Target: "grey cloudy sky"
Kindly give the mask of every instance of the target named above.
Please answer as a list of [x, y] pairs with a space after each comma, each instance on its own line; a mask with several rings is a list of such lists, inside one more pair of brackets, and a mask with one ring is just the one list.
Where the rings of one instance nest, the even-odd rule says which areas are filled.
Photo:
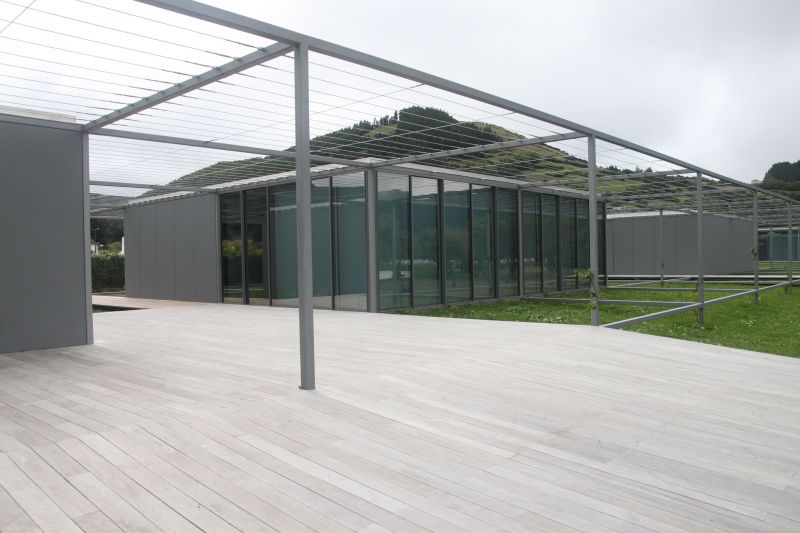
[[388, 2], [372, 0], [206, 0], [211, 4], [364, 51], [497, 94], [667, 153], [742, 180], [760, 179], [773, 162], [800, 159], [800, 0], [725, 1], [645, 0], [476, 1], [410, 0]]

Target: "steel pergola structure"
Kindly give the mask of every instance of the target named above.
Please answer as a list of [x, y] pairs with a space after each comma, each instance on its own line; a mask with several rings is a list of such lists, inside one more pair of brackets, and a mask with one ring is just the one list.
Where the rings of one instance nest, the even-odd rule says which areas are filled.
[[[595, 287], [599, 279], [598, 198], [611, 213], [680, 212], [697, 216], [698, 302], [606, 326], [618, 327], [697, 308], [700, 321], [707, 305], [760, 292], [758, 258], [754, 258], [753, 289], [707, 302], [704, 291], [702, 214], [707, 213], [751, 219], [756, 250], [759, 227], [785, 226], [791, 230], [799, 205], [789, 198], [561, 117], [375, 56], [191, 0], [132, 0], [113, 8], [84, 0], [72, 0], [95, 15], [112, 17], [107, 25], [77, 11], [7, 0], [0, 0], [9, 12], [0, 11], [0, 55], [8, 69], [0, 77], [0, 106], [23, 107], [48, 114], [24, 116], [0, 109], [0, 120], [48, 125], [82, 132], [92, 160], [100, 165], [91, 173], [92, 217], [117, 216], [131, 198], [129, 190], [189, 194], [214, 194], [220, 181], [233, 182], [251, 177], [247, 166], [258, 166], [263, 176], [293, 168], [297, 191], [298, 266], [301, 389], [315, 388], [311, 250], [311, 177], [326, 168], [367, 170], [373, 184], [378, 170], [425, 162], [441, 170], [456, 169], [499, 180], [516, 180], [520, 191], [530, 187], [579, 192], [589, 198], [590, 271]], [[396, 105], [444, 103], [460, 110], [456, 123], [429, 123], [410, 113], [416, 130], [365, 138], [343, 134], [334, 142], [311, 144], [355, 118], [347, 112], [379, 114]], [[511, 139], [491, 142], [482, 139], [478, 124], [498, 125], [515, 133]], [[48, 34], [60, 43], [56, 60], [34, 54], [37, 47], [46, 47]], [[55, 26], [65, 21], [98, 29], [96, 38]], [[600, 325], [600, 299], [597, 288], [592, 291], [592, 325]], [[490, 161], [484, 156], [501, 152], [516, 155], [516, 161]], [[181, 42], [163, 37], [165, 26], [180, 35], [195, 33]], [[193, 185], [173, 180], [188, 171], [199, 172]], [[786, 281], [769, 288], [795, 284], [790, 259]], [[219, 167], [211, 176], [199, 170], [216, 163]], [[547, 154], [533, 151], [542, 145], [557, 149]], [[54, 112], [76, 118], [52, 120]], [[532, 167], [519, 175], [520, 160]], [[367, 230], [368, 239], [375, 238], [374, 222]], [[188, 19], [206, 31], [180, 23]]]

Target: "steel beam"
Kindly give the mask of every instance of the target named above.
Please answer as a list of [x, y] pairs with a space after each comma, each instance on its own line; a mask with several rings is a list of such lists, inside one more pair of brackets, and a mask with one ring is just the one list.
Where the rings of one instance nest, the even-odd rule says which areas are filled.
[[254, 66], [284, 55], [292, 51], [293, 46], [282, 43], [276, 43], [265, 48], [260, 49], [196, 76], [121, 108], [89, 122], [83, 127], [84, 131], [91, 133], [95, 130], [160, 104], [174, 98], [210, 84]]
[[703, 304], [705, 300], [704, 274], [703, 241], [703, 175], [699, 171], [696, 175], [696, 209], [697, 243], [697, 259], [698, 279], [697, 284], [698, 298], [700, 305], [697, 316], [699, 325], [704, 323], [704, 309]]
[[153, 190], [176, 191], [199, 192], [214, 192], [202, 187], [163, 185], [138, 183], [90, 180], [88, 185], [95, 186], [100, 186], [126, 188], [146, 189]]
[[[276, 150], [240, 145], [169, 136], [106, 128], [94, 130], [91, 135], [96, 135], [136, 140], [188, 146], [269, 156], [283, 157], [293, 159], [297, 158], [297, 152]], [[310, 155], [310, 160], [323, 163], [362, 167], [369, 167], [370, 163], [332, 157]]]
[[307, 44], [301, 44], [295, 48], [294, 59], [295, 113], [296, 157], [296, 196], [299, 320], [299, 327], [301, 378], [300, 389], [312, 391], [315, 387], [315, 364], [313, 310], [313, 278], [311, 200], [310, 154], [309, 82], [308, 49]]
[[578, 138], [587, 137], [582, 133], [567, 133], [541, 137], [521, 139], [494, 143], [429, 153], [397, 158], [373, 163], [373, 166], [378, 168], [385, 166], [397, 165], [407, 163], [415, 163], [428, 160], [444, 158], [496, 150], [528, 146]]
[[599, 249], [597, 215], [597, 179], [596, 156], [596, 139], [592, 134], [587, 138], [588, 158], [589, 211], [589, 244], [591, 279], [591, 284], [590, 288], [592, 301], [591, 312], [591, 326], [599, 326], [600, 322], [599, 297], [598, 293], [599, 289]]

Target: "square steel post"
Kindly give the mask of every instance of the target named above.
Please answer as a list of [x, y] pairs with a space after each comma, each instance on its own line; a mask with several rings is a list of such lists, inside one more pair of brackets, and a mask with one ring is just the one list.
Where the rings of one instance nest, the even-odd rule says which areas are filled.
[[597, 193], [596, 148], [596, 139], [594, 135], [590, 135], [587, 139], [588, 149], [588, 169], [589, 203], [589, 230], [591, 285], [590, 287], [592, 302], [591, 317], [591, 324], [594, 326], [599, 326], [600, 320], [599, 297], [598, 298], [599, 284], [599, 272], [597, 208]]
[[791, 203], [788, 203], [788, 217], [787, 240], [787, 280], [790, 282], [788, 286], [788, 292], [791, 293], [793, 288], [793, 256], [792, 229], [793, 222], [792, 218], [793, 214], [793, 208]]
[[378, 244], [377, 229], [377, 205], [378, 201], [377, 186], [377, 170], [373, 168], [366, 169], [366, 205], [367, 251], [367, 311], [376, 313], [379, 309], [378, 294], [379, 278], [378, 255], [377, 248]]
[[663, 209], [659, 209], [658, 226], [658, 259], [660, 279], [660, 287], [664, 287], [664, 266], [663, 243]]
[[697, 214], [697, 259], [698, 281], [697, 287], [698, 291], [698, 301], [701, 305], [698, 309], [698, 323], [702, 325], [704, 322], [704, 293], [704, 269], [703, 246], [703, 190], [702, 173], [698, 172], [696, 175], [696, 198], [697, 206], [696, 210]]
[[296, 201], [299, 314], [299, 327], [301, 378], [300, 389], [312, 391], [315, 387], [315, 372], [313, 310], [312, 236], [311, 213], [310, 154], [309, 83], [308, 50], [307, 44], [301, 44], [295, 48], [294, 60], [295, 110], [296, 161]]
[[759, 283], [759, 259], [758, 248], [759, 244], [758, 227], [758, 194], [756, 190], [753, 193], [753, 253], [752, 251], [754, 266], [754, 288], [755, 292], [754, 297], [754, 304], [760, 304]]

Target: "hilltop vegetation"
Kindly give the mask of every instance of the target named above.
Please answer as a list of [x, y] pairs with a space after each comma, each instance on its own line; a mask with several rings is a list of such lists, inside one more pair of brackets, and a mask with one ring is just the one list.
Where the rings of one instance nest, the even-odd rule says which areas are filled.
[[781, 193], [796, 200], [800, 200], [800, 160], [794, 163], [784, 162], [775, 163], [766, 173], [762, 182], [761, 186], [766, 189]]

